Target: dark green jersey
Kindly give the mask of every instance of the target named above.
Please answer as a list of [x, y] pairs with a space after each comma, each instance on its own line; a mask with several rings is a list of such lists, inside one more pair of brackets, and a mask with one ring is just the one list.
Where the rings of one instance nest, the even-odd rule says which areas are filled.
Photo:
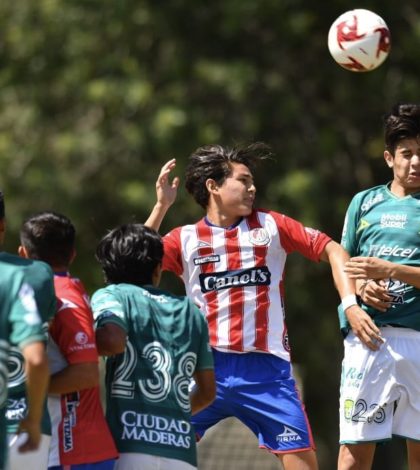
[[[415, 266], [420, 264], [420, 193], [400, 198], [391, 193], [387, 185], [381, 185], [356, 194], [349, 206], [346, 216], [342, 237], [342, 245], [349, 252], [350, 256], [372, 256], [382, 258], [395, 263]], [[394, 279], [388, 279], [388, 290], [393, 299], [391, 307], [384, 314], [363, 304], [362, 308], [368, 312], [378, 326], [390, 325], [409, 328], [420, 331], [420, 290], [412, 286]], [[340, 325], [345, 335], [349, 331], [349, 326], [343, 311], [339, 307]]]
[[143, 288], [128, 284], [109, 285], [92, 296], [92, 307], [97, 328], [111, 321], [127, 331], [127, 345], [124, 353], [107, 359], [106, 374], [107, 404], [107, 418], [119, 452], [145, 453], [181, 460], [196, 466], [196, 451], [194, 431], [190, 423], [190, 407], [188, 387], [192, 376], [196, 370], [213, 368], [212, 354], [208, 342], [208, 330], [206, 321], [201, 313], [188, 298], [176, 296], [148, 286]]
[[[49, 321], [55, 313], [56, 309], [56, 300], [53, 279], [53, 273], [50, 267], [46, 263], [39, 261], [24, 258], [4, 252], [0, 252], [0, 261], [12, 267], [16, 267], [22, 269], [27, 283], [33, 288], [38, 309], [45, 331]], [[26, 414], [27, 406], [25, 388], [24, 361], [19, 349], [16, 345], [11, 345], [8, 363], [9, 373], [9, 387], [6, 413], [8, 432], [12, 433], [16, 431], [20, 422]], [[42, 431], [46, 434], [50, 434], [50, 424], [47, 411], [45, 411], [42, 424]]]
[[6, 436], [5, 409], [7, 395], [8, 365], [9, 348], [11, 343], [21, 348], [33, 342], [44, 340], [44, 335], [42, 327], [42, 322], [38, 312], [32, 287], [26, 283], [23, 270], [9, 264], [0, 261], [0, 410], [0, 470], [4, 469]]

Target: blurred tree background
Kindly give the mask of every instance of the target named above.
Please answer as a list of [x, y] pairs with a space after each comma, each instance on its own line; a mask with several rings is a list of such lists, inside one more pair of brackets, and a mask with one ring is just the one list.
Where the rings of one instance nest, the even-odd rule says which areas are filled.
[[[325, 0], [321, 3], [310, 0], [165, 0], [5, 0], [0, 3], [0, 185], [6, 196], [8, 230], [6, 249], [16, 251], [19, 227], [26, 216], [41, 210], [57, 210], [72, 218], [78, 230], [78, 257], [71, 272], [84, 280], [90, 292], [102, 285], [102, 276], [92, 254], [97, 242], [107, 229], [129, 220], [144, 221], [155, 200], [154, 183], [160, 167], [169, 157], [177, 157], [177, 174], [182, 176], [187, 156], [198, 146], [214, 142], [228, 145], [259, 140], [270, 144], [276, 157], [258, 174], [258, 205], [276, 210], [323, 230], [339, 241], [345, 210], [354, 192], [391, 179], [383, 160], [382, 116], [396, 101], [419, 101], [420, 12], [417, 0], [400, 2]], [[300, 256], [291, 255], [287, 269], [287, 314], [294, 360], [301, 372], [306, 403], [320, 453], [321, 469], [334, 469], [338, 446], [338, 392], [342, 347], [336, 317], [337, 294], [333, 286], [328, 266], [311, 263]], [[384, 18], [392, 33], [392, 51], [386, 62], [374, 72], [362, 74], [348, 72], [334, 63], [326, 47], [329, 27], [339, 14], [354, 7], [371, 9]], [[163, 223], [162, 231], [197, 219], [202, 214], [181, 187], [178, 200]], [[403, 469], [400, 459], [397, 464], [381, 468]], [[172, 280], [164, 279], [163, 288]]]

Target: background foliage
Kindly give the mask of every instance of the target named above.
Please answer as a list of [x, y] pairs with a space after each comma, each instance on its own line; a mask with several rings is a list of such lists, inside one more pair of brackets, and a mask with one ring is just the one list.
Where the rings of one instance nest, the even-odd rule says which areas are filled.
[[[335, 65], [325, 45], [329, 27], [339, 14], [356, 6], [345, 0], [304, 0], [168, 0], [164, 2], [147, 0], [7, 0], [0, 2], [0, 186], [6, 194], [9, 230], [6, 249], [16, 250], [18, 228], [25, 217], [37, 211], [54, 209], [71, 217], [78, 229], [78, 256], [72, 271], [83, 279], [91, 292], [102, 284], [102, 277], [92, 254], [98, 240], [107, 229], [133, 218], [143, 222], [154, 202], [154, 183], [160, 167], [170, 157], [177, 157], [177, 174], [182, 176], [186, 158], [195, 147], [208, 143], [231, 144], [261, 140], [270, 144], [276, 156], [258, 175], [259, 205], [281, 211], [339, 239], [346, 206], [354, 192], [391, 178], [383, 163], [382, 116], [396, 101], [418, 101], [419, 73], [420, 12], [416, 0], [400, 2], [360, 1], [356, 7], [372, 9], [385, 19], [392, 32], [393, 47], [389, 58], [378, 70], [365, 74], [350, 73]], [[320, 452], [321, 468], [334, 468], [337, 448], [337, 417], [339, 374], [342, 351], [335, 310], [338, 298], [332, 284], [328, 267], [307, 262], [301, 256], [291, 255], [287, 270], [287, 312], [295, 363], [299, 364], [305, 387], [305, 398]], [[182, 189], [162, 228], [162, 232], [202, 215]]]

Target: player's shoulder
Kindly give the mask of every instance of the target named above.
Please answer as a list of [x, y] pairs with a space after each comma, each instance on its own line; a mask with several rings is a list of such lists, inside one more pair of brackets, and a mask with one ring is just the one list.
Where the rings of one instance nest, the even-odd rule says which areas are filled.
[[3, 293], [7, 293], [11, 286], [15, 285], [19, 285], [21, 283], [25, 280], [24, 270], [22, 270], [19, 266], [0, 259], [0, 272], [2, 273], [0, 281], [1, 281], [0, 285], [2, 289]]
[[387, 186], [383, 184], [375, 186], [374, 186], [360, 191], [355, 194], [354, 198], [364, 199], [377, 195], [385, 195], [387, 192]]
[[51, 268], [48, 264], [43, 261], [25, 258], [5, 252], [0, 252], [0, 261], [10, 268], [23, 270], [29, 283], [31, 280], [31, 278], [36, 278], [40, 280], [44, 279], [51, 280], [53, 276], [53, 273]]
[[194, 223], [188, 224], [183, 225], [175, 227], [168, 232], [164, 235], [163, 240], [171, 238], [178, 237], [183, 233], [193, 231], [195, 231], [197, 226], [204, 223], [204, 218], [203, 218], [198, 221]]
[[370, 209], [374, 206], [385, 201], [389, 198], [389, 192], [386, 185], [382, 185], [374, 186], [356, 193], [352, 199], [350, 204], [354, 206], [358, 206], [362, 211], [366, 211]]
[[79, 295], [83, 296], [87, 295], [86, 290], [82, 282], [79, 278], [73, 277], [68, 273], [64, 275], [56, 274], [54, 277], [54, 282], [57, 290], [61, 290], [78, 296]]

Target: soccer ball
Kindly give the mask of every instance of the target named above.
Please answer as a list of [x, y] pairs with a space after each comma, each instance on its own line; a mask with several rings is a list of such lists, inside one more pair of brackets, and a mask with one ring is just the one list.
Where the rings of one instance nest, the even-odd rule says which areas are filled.
[[389, 54], [391, 43], [390, 32], [384, 20], [376, 14], [368, 10], [362, 9], [355, 9], [344, 13], [336, 19], [329, 30], [328, 39], [328, 47], [331, 54], [334, 59], [339, 65], [348, 70], [355, 72], [365, 72], [373, 70], [383, 63]]

